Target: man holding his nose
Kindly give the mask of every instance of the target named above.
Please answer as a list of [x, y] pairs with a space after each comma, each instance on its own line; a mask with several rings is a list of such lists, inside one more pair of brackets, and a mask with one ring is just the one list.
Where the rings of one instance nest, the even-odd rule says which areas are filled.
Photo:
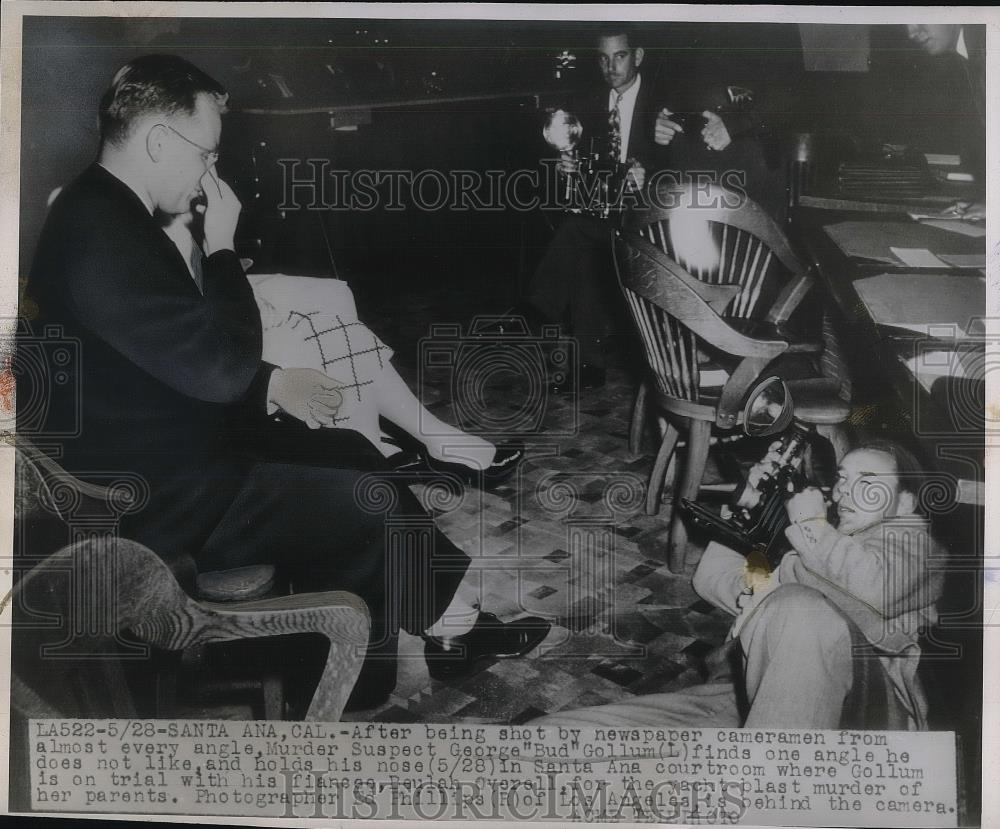
[[[66, 423], [66, 412], [77, 412], [78, 432], [70, 437], [53, 432], [49, 438], [61, 449], [60, 463], [82, 478], [108, 470], [141, 474], [150, 491], [145, 507], [124, 518], [118, 534], [148, 546], [169, 564], [192, 556], [200, 573], [271, 563], [300, 590], [348, 590], [366, 600], [372, 623], [368, 654], [350, 706], [369, 707], [384, 703], [395, 684], [398, 629], [424, 637], [432, 675], [461, 673], [482, 657], [523, 655], [543, 639], [551, 625], [537, 617], [506, 624], [475, 606], [475, 585], [464, 585], [470, 559], [435, 528], [431, 542], [403, 553], [387, 542], [387, 523], [398, 518], [428, 518], [406, 485], [381, 479], [379, 493], [365, 497], [365, 471], [381, 469], [381, 455], [357, 432], [331, 428], [342, 399], [335, 380], [310, 368], [281, 369], [262, 361], [262, 325], [256, 302], [233, 246], [241, 203], [215, 170], [227, 96], [221, 85], [187, 61], [166, 54], [135, 58], [119, 70], [99, 105], [101, 144], [98, 160], [62, 191], [52, 206], [36, 252], [28, 288], [39, 309], [40, 327], [56, 325], [79, 342], [79, 366], [67, 366], [69, 381], [45, 390], [53, 423]], [[191, 270], [155, 214], [182, 215], [203, 198], [203, 261]], [[237, 448], [234, 412], [261, 452]], [[18, 384], [18, 398], [31, 400], [31, 390]]]

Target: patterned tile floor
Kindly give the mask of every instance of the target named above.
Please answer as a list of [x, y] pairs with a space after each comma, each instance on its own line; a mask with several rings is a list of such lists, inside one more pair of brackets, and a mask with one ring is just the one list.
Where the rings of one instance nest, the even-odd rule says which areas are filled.
[[644, 513], [645, 486], [655, 448], [649, 440], [641, 457], [631, 458], [625, 444], [635, 382], [622, 353], [611, 354], [607, 386], [575, 396], [550, 396], [528, 381], [537, 350], [521, 372], [511, 365], [510, 348], [468, 339], [435, 341], [459, 355], [450, 367], [422, 371], [409, 354], [419, 354], [428, 319], [449, 319], [466, 326], [483, 297], [444, 290], [450, 300], [397, 296], [398, 314], [381, 303], [367, 321], [395, 347], [399, 369], [434, 414], [495, 439], [528, 434], [529, 455], [515, 478], [489, 493], [469, 488], [460, 502], [436, 513], [439, 527], [472, 558], [481, 576], [483, 607], [507, 619], [528, 613], [550, 617], [554, 627], [543, 645], [526, 658], [482, 663], [472, 676], [445, 682], [429, 678], [419, 639], [402, 634], [399, 682], [388, 704], [378, 709], [346, 716], [350, 719], [444, 722], [464, 721], [520, 723], [549, 712], [621, 700], [636, 694], [673, 690], [700, 680], [701, 657], [724, 639], [730, 620], [697, 597], [689, 583], [697, 552], [690, 549], [688, 573], [673, 576], [664, 563], [669, 506], [656, 517]]
[[[480, 663], [473, 675], [445, 682], [429, 678], [421, 639], [401, 633], [399, 681], [388, 703], [376, 709], [345, 715], [345, 719], [405, 722], [448, 722], [521, 723], [550, 712], [622, 700], [634, 695], [673, 690], [701, 681], [704, 656], [724, 639], [731, 620], [696, 596], [690, 585], [697, 549], [689, 548], [687, 573], [674, 576], [664, 564], [669, 504], [656, 517], [644, 514], [645, 487], [656, 446], [649, 439], [640, 458], [629, 457], [627, 445], [628, 422], [635, 388], [634, 371], [620, 348], [610, 356], [607, 386], [575, 396], [548, 396], [538, 377], [538, 350], [525, 349], [531, 359], [511, 362], [511, 348], [449, 334], [433, 338], [434, 351], [451, 351], [469, 362], [421, 371], [421, 340], [426, 354], [431, 322], [467, 328], [476, 313], [501, 311], [510, 304], [483, 284], [441, 283], [424, 278], [411, 287], [365, 297], [365, 285], [353, 283], [361, 316], [395, 351], [394, 363], [431, 411], [443, 419], [495, 440], [525, 436], [529, 454], [515, 477], [489, 493], [468, 487], [460, 498], [440, 500], [424, 486], [413, 489], [433, 510], [439, 527], [471, 557], [480, 575], [482, 606], [506, 620], [530, 613], [551, 619], [554, 627], [542, 646], [524, 658]], [[246, 707], [194, 704], [183, 715], [247, 718]]]

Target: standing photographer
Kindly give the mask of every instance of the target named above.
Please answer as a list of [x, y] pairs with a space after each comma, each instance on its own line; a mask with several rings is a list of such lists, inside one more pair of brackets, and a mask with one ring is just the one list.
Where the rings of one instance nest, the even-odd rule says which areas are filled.
[[[666, 43], [661, 44], [666, 56], [661, 72], [662, 86], [654, 137], [655, 143], [668, 149], [670, 174], [695, 182], [706, 175], [715, 183], [733, 188], [737, 176], [744, 191], [779, 222], [785, 217], [785, 177], [782, 141], [790, 114], [796, 110], [794, 101], [797, 78], [803, 69], [796, 28], [783, 25], [700, 24], [689, 29], [680, 25]], [[769, 44], [765, 52], [760, 45]]]
[[[573, 391], [576, 380], [582, 390], [604, 387], [607, 378], [603, 340], [619, 326], [613, 310], [623, 305], [611, 262], [612, 225], [608, 221], [586, 215], [568, 215], [558, 227], [532, 277], [524, 298], [507, 315], [522, 316], [535, 326], [566, 323], [578, 346], [579, 367], [566, 373], [566, 381], [553, 382], [548, 389], [557, 394]], [[597, 63], [604, 83], [577, 101], [574, 110], [582, 122], [585, 147], [594, 139], [594, 146], [628, 168], [625, 185], [633, 194], [643, 190], [658, 148], [651, 142], [656, 114], [653, 88], [641, 71], [645, 55], [634, 28], [627, 26], [609, 26], [600, 31], [595, 39]], [[563, 153], [558, 168], [562, 177], [578, 168], [571, 153]], [[510, 323], [502, 322], [492, 333], [500, 332]]]

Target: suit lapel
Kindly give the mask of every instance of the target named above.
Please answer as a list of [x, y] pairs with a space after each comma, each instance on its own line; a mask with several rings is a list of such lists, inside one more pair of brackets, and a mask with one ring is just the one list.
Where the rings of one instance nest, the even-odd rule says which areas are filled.
[[650, 117], [652, 97], [649, 79], [644, 76], [638, 93], [632, 115], [629, 137], [628, 158], [638, 158], [644, 165], [649, 165], [652, 160], [648, 158], [653, 126]]

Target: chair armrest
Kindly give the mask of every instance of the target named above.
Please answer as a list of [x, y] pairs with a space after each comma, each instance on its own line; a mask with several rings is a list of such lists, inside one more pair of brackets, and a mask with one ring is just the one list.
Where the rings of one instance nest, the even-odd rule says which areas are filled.
[[85, 482], [75, 477], [64, 469], [55, 461], [29, 441], [15, 435], [14, 444], [17, 451], [22, 453], [38, 470], [44, 482], [48, 485], [55, 483], [73, 490], [87, 497], [98, 500], [107, 501], [115, 494], [111, 488]]
[[792, 276], [776, 298], [770, 309], [765, 317], [765, 321], [775, 323], [782, 323], [789, 319], [815, 284], [815, 279], [810, 273], [801, 272]]
[[800, 334], [791, 330], [782, 322], [776, 322], [771, 320], [737, 319], [728, 320], [732, 328], [744, 336], [759, 340], [779, 340], [787, 343], [787, 349], [785, 353], [818, 353], [823, 351], [823, 343], [819, 341], [808, 341], [799, 339]]
[[351, 593], [336, 591], [287, 595], [255, 601], [226, 604], [189, 601], [186, 606], [133, 626], [133, 632], [147, 641], [170, 650], [180, 650], [199, 644], [300, 633], [319, 633], [329, 640], [331, 650], [305, 719], [338, 722], [360, 672], [369, 638], [370, 621], [367, 607], [361, 599]]

